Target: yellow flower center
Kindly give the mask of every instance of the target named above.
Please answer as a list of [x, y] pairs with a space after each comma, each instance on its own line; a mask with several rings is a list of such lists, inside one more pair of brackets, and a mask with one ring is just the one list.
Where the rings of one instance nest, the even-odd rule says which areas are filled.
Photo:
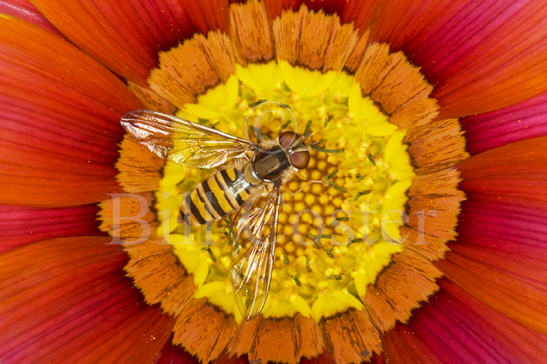
[[[308, 130], [312, 131], [309, 142], [313, 146], [310, 163], [306, 170], [285, 184], [283, 202], [280, 209], [275, 262], [269, 296], [262, 313], [266, 317], [293, 316], [297, 311], [308, 318], [311, 314], [317, 320], [352, 308], [361, 309], [366, 287], [389, 262], [392, 254], [403, 250], [399, 230], [404, 220], [405, 191], [409, 188], [414, 175], [403, 140], [404, 134], [396, 128], [369, 98], [362, 97], [360, 88], [353, 77], [341, 72], [322, 73], [291, 66], [287, 62], [273, 63], [237, 67], [237, 75], [198, 98], [198, 103], [188, 105], [177, 115], [244, 138], [277, 138], [281, 130], [292, 130], [302, 135]], [[229, 271], [233, 263], [232, 250], [235, 225], [232, 216], [213, 224], [195, 228], [175, 223], [184, 196], [215, 171], [191, 169], [167, 162], [160, 190], [156, 193], [157, 209], [161, 222], [158, 233], [171, 243], [181, 263], [194, 277], [194, 283], [199, 287], [194, 297], [207, 297], [209, 301], [235, 316], [239, 322], [243, 318], [236, 308]]]

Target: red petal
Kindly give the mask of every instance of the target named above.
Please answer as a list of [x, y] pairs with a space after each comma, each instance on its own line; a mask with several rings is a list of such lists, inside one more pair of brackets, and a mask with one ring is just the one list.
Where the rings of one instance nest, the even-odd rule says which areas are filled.
[[462, 119], [460, 122], [465, 131], [465, 136], [467, 143], [467, 149], [471, 154], [475, 154], [514, 142], [521, 140], [542, 136], [547, 134], [547, 92], [543, 93], [530, 99], [502, 109], [487, 113]]
[[529, 329], [523, 327], [470, 296], [460, 288], [447, 280], [439, 281], [441, 289], [424, 307], [415, 311], [408, 325], [398, 324], [395, 329], [386, 334], [383, 340], [387, 362], [407, 363], [541, 363], [547, 355], [547, 337]]
[[156, 358], [153, 364], [186, 364], [184, 363], [193, 364], [199, 364], [198, 360], [183, 350], [181, 347], [172, 345], [172, 336], [162, 349]]
[[0, 203], [42, 206], [65, 206], [92, 203], [105, 199], [105, 193], [119, 192], [120, 188], [114, 178], [117, 172], [113, 166], [118, 157], [117, 144], [122, 138], [123, 130], [119, 124], [120, 117], [127, 111], [140, 108], [141, 104], [120, 80], [93, 60], [66, 42], [46, 31], [16, 18], [0, 18], [0, 107], [3, 113], [3, 121], [0, 125], [0, 142], [3, 152], [0, 156], [0, 185], [3, 192]]
[[437, 85], [433, 95], [442, 105], [440, 118], [459, 117], [489, 111], [519, 102], [544, 91], [547, 77], [547, 4], [541, 0], [518, 1], [498, 0], [478, 1], [424, 0], [404, 0], [394, 5], [390, 2], [381, 8], [373, 27], [372, 40], [389, 42], [394, 50], [403, 50], [416, 66], [420, 66], [431, 84]]
[[48, 0], [33, 0], [37, 7], [61, 32], [77, 45], [116, 73], [145, 87], [150, 69], [157, 67], [157, 56], [159, 51], [167, 50], [197, 32], [205, 34], [209, 30], [226, 30], [228, 18], [228, 5], [226, 0], [181, 1], [175, 0], [144, 0], [126, 1], [106, 0], [84, 1]]
[[537, 213], [547, 213], [547, 207], [547, 156], [547, 137], [542, 137], [517, 142], [479, 154], [468, 159], [457, 165], [463, 179], [460, 187], [466, 194], [468, 200], [491, 201], [528, 207], [530, 209], [538, 209]]
[[[347, 1], [333, 0], [265, 0], [264, 2], [269, 14], [272, 19], [280, 15], [285, 10], [299, 11], [298, 10], [303, 3], [310, 11], [319, 12], [321, 11], [326, 14], [342, 13], [345, 7], [349, 6], [355, 6], [355, 3], [361, 0], [351, 0], [350, 5]], [[240, 1], [229, 1], [232, 2], [242, 2]]]
[[547, 314], [544, 308], [547, 304], [547, 249], [547, 197], [545, 193], [547, 186], [547, 153], [547, 136], [514, 143], [474, 156], [459, 165], [464, 181], [460, 185], [469, 199], [463, 206], [457, 243], [450, 245], [452, 252], [447, 254], [446, 259], [436, 264], [440, 270], [469, 293], [509, 317], [528, 327], [547, 334]]
[[0, 231], [2, 231], [2, 241], [0, 247], [0, 253], [33, 242], [54, 238], [89, 235], [97, 235], [101, 232], [98, 229], [98, 222], [95, 218], [100, 209], [95, 205], [88, 205], [75, 207], [51, 209], [5, 205], [0, 205]]
[[127, 258], [116, 246], [108, 245], [109, 238], [80, 237], [45, 241], [24, 246], [0, 255], [3, 264], [0, 268], [0, 295], [3, 299], [0, 305], [0, 356], [4, 361], [13, 363], [32, 362], [70, 363], [129, 362], [151, 362], [170, 337], [173, 320], [155, 308], [147, 306], [122, 270]]
[[357, 0], [348, 0], [345, 6], [341, 13], [341, 18], [344, 23], [350, 23], [354, 22], [356, 28], [359, 28], [362, 32], [369, 27], [378, 10], [378, 7], [382, 0], [371, 0], [367, 1]]
[[31, 4], [29, 0], [0, 0], [0, 13], [14, 16], [39, 26], [51, 32], [60, 36], [61, 35], [51, 23], [37, 10], [35, 6]]

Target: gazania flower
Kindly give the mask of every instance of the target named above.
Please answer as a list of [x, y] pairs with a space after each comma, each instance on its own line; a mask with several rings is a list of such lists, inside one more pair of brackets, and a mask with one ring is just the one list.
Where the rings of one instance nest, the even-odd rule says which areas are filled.
[[[0, 42], [1, 164], [0, 357], [5, 362], [301, 362], [541, 362], [547, 353], [545, 214], [547, 210], [547, 5], [540, 1], [230, 1], [180, 1], [38, 0], [22, 1], [0, 1]], [[197, 228], [175, 222], [186, 194], [214, 173], [173, 163], [126, 134], [119, 121], [126, 112], [147, 109], [173, 115], [250, 140], [276, 139], [283, 129], [304, 135], [312, 153], [306, 172], [285, 183], [276, 228], [277, 243], [269, 288], [260, 299], [264, 306], [251, 321], [238, 306], [233, 284], [238, 213]], [[212, 214], [213, 196], [194, 216]], [[167, 140], [176, 152], [179, 141], [173, 129]], [[237, 199], [237, 195], [220, 195], [222, 181], [213, 198]], [[252, 208], [265, 209], [259, 197]], [[262, 226], [272, 230], [274, 218]], [[267, 279], [255, 273], [250, 280]]]

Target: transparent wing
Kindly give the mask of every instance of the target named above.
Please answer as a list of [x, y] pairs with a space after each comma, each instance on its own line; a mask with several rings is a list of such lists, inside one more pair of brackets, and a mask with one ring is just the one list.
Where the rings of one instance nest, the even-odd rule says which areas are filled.
[[267, 299], [271, 280], [275, 257], [275, 250], [277, 239], [277, 228], [279, 208], [282, 194], [280, 186], [275, 188], [264, 203], [254, 203], [255, 208], [248, 213], [243, 213], [237, 224], [237, 236], [234, 248], [235, 262], [231, 269], [231, 274], [237, 303], [246, 320], [251, 320], [260, 313]]
[[121, 119], [121, 123], [130, 136], [140, 144], [144, 145], [152, 152], [160, 157], [185, 166], [200, 168], [214, 168], [222, 165], [231, 160], [243, 162], [249, 160], [252, 153], [249, 152], [256, 150], [256, 145], [248, 140], [236, 137], [212, 128], [170, 115], [148, 110], [137, 110], [126, 113]]

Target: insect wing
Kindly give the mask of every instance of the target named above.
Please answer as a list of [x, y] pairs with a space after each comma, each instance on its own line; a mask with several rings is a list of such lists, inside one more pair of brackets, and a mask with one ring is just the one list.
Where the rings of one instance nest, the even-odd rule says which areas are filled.
[[260, 313], [267, 299], [271, 281], [275, 257], [275, 250], [277, 239], [277, 226], [279, 209], [282, 194], [280, 187], [276, 187], [263, 204], [257, 203], [255, 208], [249, 213], [241, 216], [237, 224], [237, 236], [234, 248], [235, 262], [231, 269], [232, 280], [238, 306], [246, 319], [251, 320]]
[[167, 114], [146, 110], [137, 110], [126, 113], [121, 119], [121, 124], [132, 138], [158, 156], [182, 165], [199, 168], [213, 168], [221, 166], [231, 160], [245, 162], [250, 159], [250, 151], [256, 150], [256, 145], [248, 140], [236, 137], [215, 129]]

